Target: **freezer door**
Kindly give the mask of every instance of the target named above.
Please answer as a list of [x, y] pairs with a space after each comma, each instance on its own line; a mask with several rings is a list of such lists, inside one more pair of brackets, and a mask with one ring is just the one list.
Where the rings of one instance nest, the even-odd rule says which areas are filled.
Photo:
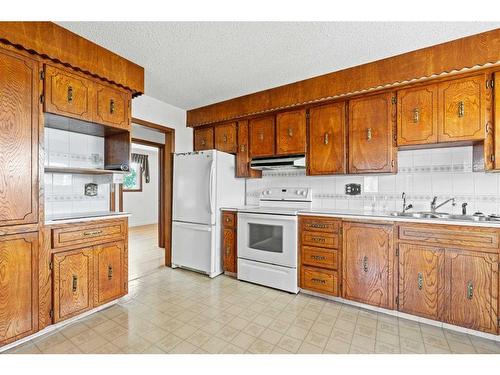
[[214, 272], [215, 230], [214, 226], [201, 225], [186, 223], [173, 222], [172, 227], [172, 265], [179, 266], [188, 268], [209, 274]]
[[215, 223], [215, 151], [207, 151], [203, 152], [182, 154], [174, 154], [173, 202], [173, 220], [178, 221], [211, 225]]

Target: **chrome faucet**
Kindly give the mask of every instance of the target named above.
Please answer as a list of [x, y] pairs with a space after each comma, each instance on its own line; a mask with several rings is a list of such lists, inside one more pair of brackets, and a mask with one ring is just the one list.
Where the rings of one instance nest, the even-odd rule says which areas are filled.
[[437, 196], [434, 196], [434, 197], [431, 203], [431, 212], [435, 214], [436, 210], [444, 205], [449, 202], [452, 202], [452, 206], [454, 206], [456, 205], [455, 200], [455, 198], [450, 198], [438, 205], [436, 204], [437, 200]]
[[414, 207], [413, 206], [412, 204], [407, 205], [406, 202], [406, 194], [404, 191], [402, 194], [403, 203], [402, 212], [404, 213], [408, 210]]

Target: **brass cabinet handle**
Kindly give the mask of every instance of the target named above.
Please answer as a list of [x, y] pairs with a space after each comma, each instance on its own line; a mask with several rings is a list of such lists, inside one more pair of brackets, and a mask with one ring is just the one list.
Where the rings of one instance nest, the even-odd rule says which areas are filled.
[[228, 223], [232, 220], [228, 217], [226, 217], [225, 221]]
[[259, 140], [262, 141], [264, 140], [264, 136], [263, 132], [260, 132], [259, 135]]
[[326, 282], [326, 280], [316, 278], [312, 278], [311, 281], [315, 283], [325, 284]]
[[201, 145], [204, 146], [206, 145], [206, 140], [204, 139], [201, 140]]
[[473, 291], [474, 287], [473, 282], [469, 280], [467, 283], [467, 292], [466, 290], [467, 295], [467, 299], [472, 300], [473, 296]]
[[315, 260], [326, 260], [326, 257], [324, 256], [315, 255], [311, 255], [311, 258]]
[[288, 135], [290, 138], [293, 137], [293, 129], [289, 127], [288, 130]]
[[422, 290], [423, 286], [423, 276], [422, 272], [419, 272], [417, 276], [417, 281], [418, 289], [421, 290]]
[[458, 104], [458, 116], [459, 118], [464, 117], [465, 114], [464, 103], [463, 101], [459, 101]]
[[113, 269], [112, 265], [108, 265], [108, 280], [111, 280], [113, 276]]
[[414, 123], [418, 123], [419, 121], [420, 113], [420, 109], [418, 107], [413, 110], [413, 121]]
[[102, 234], [102, 230], [98, 230], [94, 231], [88, 231], [83, 233], [84, 236], [93, 236], [97, 235]]
[[320, 242], [324, 243], [325, 242], [325, 238], [319, 237], [311, 237], [311, 240], [315, 242]]
[[328, 145], [329, 143], [329, 135], [326, 131], [324, 135], [324, 139], [323, 141], [325, 145]]
[[73, 275], [72, 278], [72, 292], [75, 293], [76, 293], [77, 289], [78, 278], [77, 275]]
[[310, 223], [310, 227], [315, 228], [321, 229], [325, 229], [329, 226], [326, 224], [316, 223], [312, 223], [311, 225]]
[[367, 128], [366, 130], [367, 134], [366, 137], [368, 141], [371, 141], [372, 137], [372, 130], [371, 128]]
[[226, 143], [227, 143], [227, 141], [228, 139], [226, 134], [224, 134], [223, 137], [223, 142]]
[[363, 270], [366, 274], [368, 271], [368, 258], [366, 255], [363, 259]]
[[231, 248], [230, 247], [228, 244], [226, 247], [226, 257], [229, 257]]
[[67, 100], [70, 104], [73, 100], [73, 90], [72, 86], [68, 86], [67, 95]]
[[241, 152], [245, 152], [245, 145], [243, 144], [240, 145], [240, 150]]
[[113, 114], [115, 111], [115, 102], [112, 98], [110, 101], [110, 114]]

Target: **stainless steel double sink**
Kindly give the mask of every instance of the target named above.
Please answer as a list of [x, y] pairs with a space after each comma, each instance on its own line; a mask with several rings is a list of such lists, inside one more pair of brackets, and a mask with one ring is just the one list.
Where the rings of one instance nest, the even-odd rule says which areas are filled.
[[427, 212], [423, 211], [421, 212], [391, 212], [390, 215], [396, 217], [408, 218], [423, 219], [439, 219], [453, 221], [461, 221], [484, 222], [500, 222], [500, 218], [481, 215], [465, 215], [444, 213], [434, 212]]

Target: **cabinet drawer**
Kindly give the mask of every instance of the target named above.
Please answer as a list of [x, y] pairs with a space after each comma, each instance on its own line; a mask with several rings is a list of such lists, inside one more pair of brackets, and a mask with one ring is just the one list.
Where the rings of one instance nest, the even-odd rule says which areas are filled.
[[339, 244], [339, 238], [337, 234], [328, 233], [303, 231], [302, 234], [302, 245], [306, 245], [313, 246], [330, 248], [337, 249]]
[[126, 226], [124, 221], [117, 221], [113, 222], [78, 226], [76, 225], [60, 228], [54, 228], [52, 231], [52, 247], [56, 248], [91, 243], [99, 242], [116, 239], [119, 239], [125, 236], [126, 232]]
[[339, 295], [338, 290], [338, 274], [336, 271], [322, 270], [310, 267], [302, 267], [301, 272], [301, 286], [303, 289], [307, 289], [315, 291], [322, 292], [337, 296]]
[[498, 231], [487, 228], [440, 225], [431, 226], [429, 225], [400, 225], [398, 232], [400, 240], [408, 240], [434, 244], [449, 247], [468, 248], [472, 247], [481, 249], [481, 251], [490, 252], [497, 252], [499, 247], [499, 238]]
[[303, 246], [301, 252], [301, 260], [303, 264], [335, 270], [338, 269], [338, 250], [333, 250], [317, 248], [313, 247]]
[[301, 218], [300, 220], [303, 230], [313, 231], [318, 232], [326, 232], [333, 233], [337, 234], [339, 232], [340, 222], [335, 220], [331, 220], [320, 218]]
[[223, 226], [226, 227], [234, 227], [235, 225], [235, 213], [229, 212], [223, 212]]

